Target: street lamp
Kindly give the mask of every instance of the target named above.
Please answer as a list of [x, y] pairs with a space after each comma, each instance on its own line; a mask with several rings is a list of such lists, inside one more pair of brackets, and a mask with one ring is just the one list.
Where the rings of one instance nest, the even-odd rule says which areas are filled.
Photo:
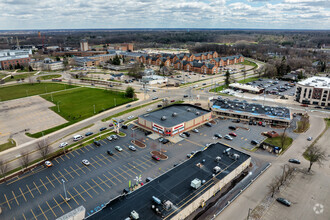
[[67, 194], [65, 186], [65, 181], [66, 180], [62, 179], [61, 180], [63, 184], [64, 192], [65, 196], [65, 200], [68, 201], [71, 199], [67, 197]]
[[95, 110], [95, 103], [93, 106], [94, 110], [94, 115], [96, 113]]
[[57, 104], [58, 108], [58, 112], [60, 112], [60, 105], [59, 107], [60, 101], [58, 101]]

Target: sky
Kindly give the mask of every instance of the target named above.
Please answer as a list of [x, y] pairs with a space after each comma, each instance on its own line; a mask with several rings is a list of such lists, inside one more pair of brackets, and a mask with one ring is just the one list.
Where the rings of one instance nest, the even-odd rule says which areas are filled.
[[276, 29], [330, 29], [330, 0], [0, 0], [0, 30], [33, 29], [78, 29], [101, 28], [239, 28]]

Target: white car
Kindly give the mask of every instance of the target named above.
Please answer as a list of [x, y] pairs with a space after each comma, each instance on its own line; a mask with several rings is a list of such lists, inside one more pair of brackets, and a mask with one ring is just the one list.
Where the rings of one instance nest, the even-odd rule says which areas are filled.
[[199, 133], [198, 129], [193, 129], [192, 131], [196, 133]]
[[130, 145], [129, 144], [129, 149], [133, 151], [136, 151], [136, 148], [134, 146]]
[[68, 145], [68, 143], [66, 142], [64, 142], [60, 144], [59, 147], [60, 148], [62, 148]]
[[130, 116], [128, 116], [127, 119], [129, 120], [134, 118], [134, 116], [132, 115]]
[[310, 141], [314, 138], [311, 137], [308, 137], [307, 140]]
[[82, 165], [83, 164], [87, 166], [91, 164], [90, 163], [87, 159], [83, 159], [82, 161]]
[[123, 150], [120, 146], [115, 146], [115, 149], [120, 152]]
[[109, 135], [106, 139], [110, 141], [112, 141], [112, 137], [110, 136]]
[[147, 109], [147, 112], [149, 112], [153, 110], [154, 109], [151, 108]]
[[228, 140], [233, 140], [233, 138], [229, 135], [225, 135], [225, 137], [224, 138]]

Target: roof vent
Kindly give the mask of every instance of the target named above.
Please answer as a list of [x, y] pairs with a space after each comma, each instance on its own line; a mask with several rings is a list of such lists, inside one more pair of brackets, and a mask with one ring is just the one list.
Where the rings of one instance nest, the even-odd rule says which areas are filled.
[[200, 112], [197, 112], [194, 114], [199, 115], [200, 115]]
[[191, 112], [191, 109], [189, 108], [186, 109], [188, 110], [186, 111]]
[[163, 121], [167, 119], [166, 116], [162, 116], [161, 119]]
[[175, 113], [174, 111], [172, 114], [173, 117], [176, 117], [177, 115], [176, 111]]

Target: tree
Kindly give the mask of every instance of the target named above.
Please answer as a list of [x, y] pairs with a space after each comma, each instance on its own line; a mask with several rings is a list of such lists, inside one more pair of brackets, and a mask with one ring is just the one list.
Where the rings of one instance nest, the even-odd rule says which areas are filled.
[[33, 69], [29, 64], [29, 68], [28, 66], [29, 69], [29, 72], [33, 71]]
[[268, 191], [271, 195], [272, 199], [277, 191], [278, 187], [278, 183], [275, 178], [274, 178], [271, 183], [267, 186], [268, 190]]
[[13, 68], [12, 64], [10, 64], [9, 67], [10, 70], [14, 69]]
[[56, 61], [61, 61], [60, 57], [56, 56]]
[[303, 155], [305, 159], [309, 161], [310, 163], [308, 170], [309, 173], [311, 169], [313, 164], [316, 163], [320, 166], [322, 166], [324, 161], [326, 160], [326, 152], [319, 147], [320, 146], [314, 145], [310, 145], [306, 150]]
[[283, 132], [283, 133], [280, 134], [280, 142], [282, 150], [283, 150], [283, 148], [288, 137], [286, 133], [287, 128], [286, 126]]
[[229, 70], [227, 70], [225, 76], [225, 84], [227, 87], [230, 83], [230, 74]]
[[138, 79], [142, 78], [142, 74], [140, 74], [141, 70], [142, 70], [141, 66], [137, 63], [136, 63], [132, 66], [133, 67], [129, 69], [128, 74], [128, 75]]
[[37, 148], [40, 153], [40, 154], [45, 161], [49, 152], [49, 146], [45, 139], [42, 142], [42, 140], [38, 142], [37, 143]]
[[135, 89], [129, 86], [126, 88], [125, 96], [129, 98], [133, 98], [135, 94], [134, 90]]
[[20, 160], [23, 170], [27, 168], [29, 164], [30, 161], [29, 154], [24, 152], [21, 152], [21, 156]]
[[246, 76], [247, 74], [245, 68], [243, 71], [244, 83], [245, 83]]
[[0, 161], [0, 172], [1, 178], [5, 178], [8, 168], [8, 164], [6, 162], [2, 161]]
[[118, 55], [114, 55], [116, 56], [113, 58], [111, 63], [114, 65], [120, 65], [121, 64], [120, 59]]

